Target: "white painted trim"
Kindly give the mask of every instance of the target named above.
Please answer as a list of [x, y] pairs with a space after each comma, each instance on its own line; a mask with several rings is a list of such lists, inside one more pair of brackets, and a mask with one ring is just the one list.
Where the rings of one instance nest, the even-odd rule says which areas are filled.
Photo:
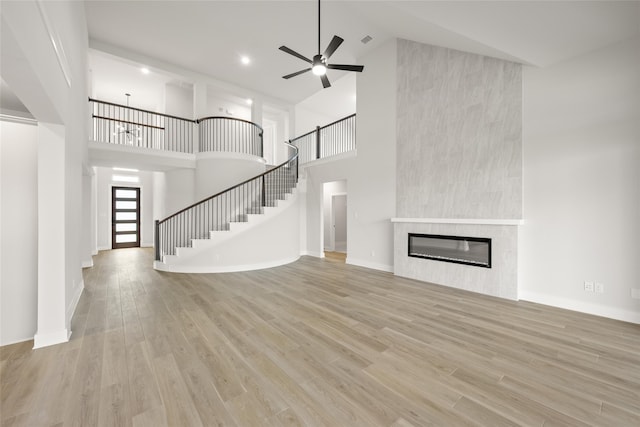
[[640, 312], [615, 308], [606, 306], [549, 295], [526, 291], [519, 291], [518, 299], [531, 302], [555, 307], [579, 312], [633, 323], [640, 324]]
[[58, 344], [68, 342], [71, 334], [66, 328], [61, 330], [45, 334], [40, 334], [36, 333], [34, 337], [34, 345], [33, 349], [36, 349], [49, 346]]
[[0, 346], [5, 346], [20, 343], [33, 340], [35, 338], [31, 337], [24, 337], [26, 338], [22, 338], [7, 342], [4, 342], [0, 343]]
[[81, 265], [81, 268], [90, 268], [94, 266], [93, 259], [90, 260], [84, 261], [83, 261]]
[[456, 218], [391, 218], [391, 223], [422, 223], [445, 224], [459, 224], [482, 225], [504, 225], [515, 226], [524, 224], [524, 219], [478, 219]]
[[68, 87], [71, 87], [70, 66], [61, 40], [59, 35], [55, 29], [51, 24], [48, 16], [44, 9], [44, 0], [37, 0], [36, 4], [40, 13], [41, 18], [45, 26], [59, 65]]
[[327, 157], [311, 161], [300, 165], [300, 168], [304, 168], [317, 166], [329, 163], [335, 161], [347, 159], [357, 157], [357, 149], [355, 149], [350, 151]]
[[[15, 123], [28, 125], [37, 126], [38, 124], [37, 120], [33, 119], [34, 118], [23, 117], [4, 113], [0, 113], [0, 121], [11, 122]], [[17, 341], [20, 342], [22, 341]]]
[[300, 255], [303, 256], [311, 256], [319, 258], [323, 258], [325, 257], [324, 252], [308, 251], [301, 251]]
[[140, 247], [143, 248], [153, 248], [154, 246], [154, 244], [153, 243], [145, 242], [141, 242]]
[[155, 260], [153, 266], [156, 270], [167, 272], [184, 273], [218, 273], [237, 272], [258, 270], [276, 267], [288, 264], [296, 261], [299, 259], [299, 255], [291, 257], [262, 263], [230, 266], [195, 266], [169, 265]]
[[[83, 279], [77, 287], [76, 293], [71, 301], [66, 313], [66, 318], [69, 322], [72, 317], [73, 317], [81, 296], [85, 287]], [[69, 336], [71, 336], [71, 332], [69, 332]]]
[[264, 158], [251, 154], [231, 152], [219, 152], [213, 151], [211, 152], [197, 152], [195, 155], [196, 162], [198, 160], [220, 159], [227, 160], [243, 160], [256, 162], [265, 165], [266, 161]]
[[98, 246], [97, 249], [99, 251], [107, 250], [111, 250], [112, 248], [108, 246]]
[[393, 265], [387, 265], [364, 260], [355, 259], [351, 257], [347, 256], [346, 263], [351, 265], [363, 267], [371, 269], [383, 271], [393, 273]]

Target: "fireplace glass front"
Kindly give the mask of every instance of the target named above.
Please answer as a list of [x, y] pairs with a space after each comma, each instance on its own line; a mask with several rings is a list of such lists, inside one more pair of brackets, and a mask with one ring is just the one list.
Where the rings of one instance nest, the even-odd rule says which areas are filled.
[[491, 268], [491, 238], [485, 238], [421, 234], [408, 233], [408, 255], [411, 257], [423, 258], [447, 262], [471, 265], [482, 267]]

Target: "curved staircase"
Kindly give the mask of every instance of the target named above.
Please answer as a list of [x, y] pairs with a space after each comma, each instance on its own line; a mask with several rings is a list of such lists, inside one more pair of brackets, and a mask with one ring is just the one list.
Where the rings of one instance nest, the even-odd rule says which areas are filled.
[[[271, 267], [288, 263], [299, 258], [299, 200], [296, 191], [299, 164], [345, 154], [355, 154], [355, 132], [356, 122], [354, 114], [324, 126], [285, 143], [288, 153], [287, 160], [278, 166], [266, 166], [266, 171], [177, 212], [155, 224], [155, 256], [154, 267], [159, 270], [177, 272], [230, 272]], [[255, 159], [263, 159], [263, 132], [261, 127], [249, 121], [227, 117], [207, 117], [196, 120], [188, 119], [98, 100], [90, 98], [93, 128], [90, 149], [90, 157], [108, 160], [125, 158], [168, 170], [176, 168], [203, 167], [203, 171], [215, 166], [210, 163], [198, 164], [199, 154], [231, 153]], [[206, 183], [217, 181], [212, 176], [202, 178]]]
[[190, 206], [156, 223], [156, 260], [153, 268], [164, 271], [200, 273], [240, 271], [272, 267], [292, 262], [299, 258], [299, 212], [297, 196], [295, 190], [298, 179], [298, 149], [287, 143], [288, 160], [269, 170]]

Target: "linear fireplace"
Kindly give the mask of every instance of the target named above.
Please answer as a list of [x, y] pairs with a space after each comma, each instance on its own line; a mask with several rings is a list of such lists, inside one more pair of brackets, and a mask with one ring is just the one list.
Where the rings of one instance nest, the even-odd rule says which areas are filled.
[[485, 238], [422, 234], [408, 233], [408, 256], [412, 257], [423, 258], [447, 262], [491, 268], [491, 238]]

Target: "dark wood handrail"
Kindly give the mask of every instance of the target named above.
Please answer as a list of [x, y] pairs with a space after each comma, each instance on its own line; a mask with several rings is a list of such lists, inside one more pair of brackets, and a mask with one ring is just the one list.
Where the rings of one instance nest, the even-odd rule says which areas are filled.
[[90, 97], [87, 99], [91, 102], [94, 102], [114, 106], [129, 109], [142, 112], [161, 116], [174, 119], [181, 120], [194, 123], [198, 123], [196, 120], [175, 116], [143, 109], [132, 107], [125, 105], [110, 102], [94, 99]]
[[356, 116], [356, 112], [354, 114], [344, 117], [333, 122], [313, 130], [290, 140], [292, 142], [310, 135], [329, 127]]
[[334, 125], [338, 123], [346, 120], [356, 116], [356, 113], [353, 114], [345, 117], [344, 117], [326, 125], [320, 127], [320, 131], [321, 130]]
[[311, 131], [297, 137], [294, 137], [296, 138], [290, 140], [290, 142], [293, 142], [299, 139], [301, 139], [307, 136], [314, 134], [319, 130], [315, 129]]
[[207, 116], [209, 117], [200, 118], [195, 120], [196, 124], [206, 120], [215, 119], [233, 120], [250, 124], [256, 127], [262, 131], [263, 131], [262, 127], [257, 124], [252, 122], [248, 120], [231, 117], [223, 116]]
[[159, 225], [180, 214], [203, 203], [213, 199], [221, 195], [237, 188], [243, 185], [260, 178], [265, 176], [285, 166], [298, 157], [298, 149], [294, 146], [285, 142], [286, 145], [295, 150], [295, 154], [286, 161], [279, 165], [271, 169], [235, 185], [219, 192], [211, 196], [201, 200], [161, 220], [157, 224]]
[[231, 117], [223, 116], [209, 116], [197, 119], [189, 119], [185, 118], [152, 111], [133, 107], [121, 104], [99, 100], [90, 97], [87, 99], [91, 102], [94, 102], [103, 104], [125, 108], [146, 113], [153, 114], [161, 116], [185, 121], [192, 122], [197, 124], [202, 121], [212, 119], [220, 119], [233, 120], [242, 122], [250, 124], [254, 126], [263, 131], [263, 128], [257, 124], [252, 122], [248, 120]]
[[96, 118], [105, 120], [116, 121], [116, 122], [130, 124], [138, 126], [142, 126], [150, 128], [154, 128], [156, 129], [163, 130], [166, 128], [153, 125], [122, 120], [103, 116], [96, 115], [92, 115], [93, 118]]

